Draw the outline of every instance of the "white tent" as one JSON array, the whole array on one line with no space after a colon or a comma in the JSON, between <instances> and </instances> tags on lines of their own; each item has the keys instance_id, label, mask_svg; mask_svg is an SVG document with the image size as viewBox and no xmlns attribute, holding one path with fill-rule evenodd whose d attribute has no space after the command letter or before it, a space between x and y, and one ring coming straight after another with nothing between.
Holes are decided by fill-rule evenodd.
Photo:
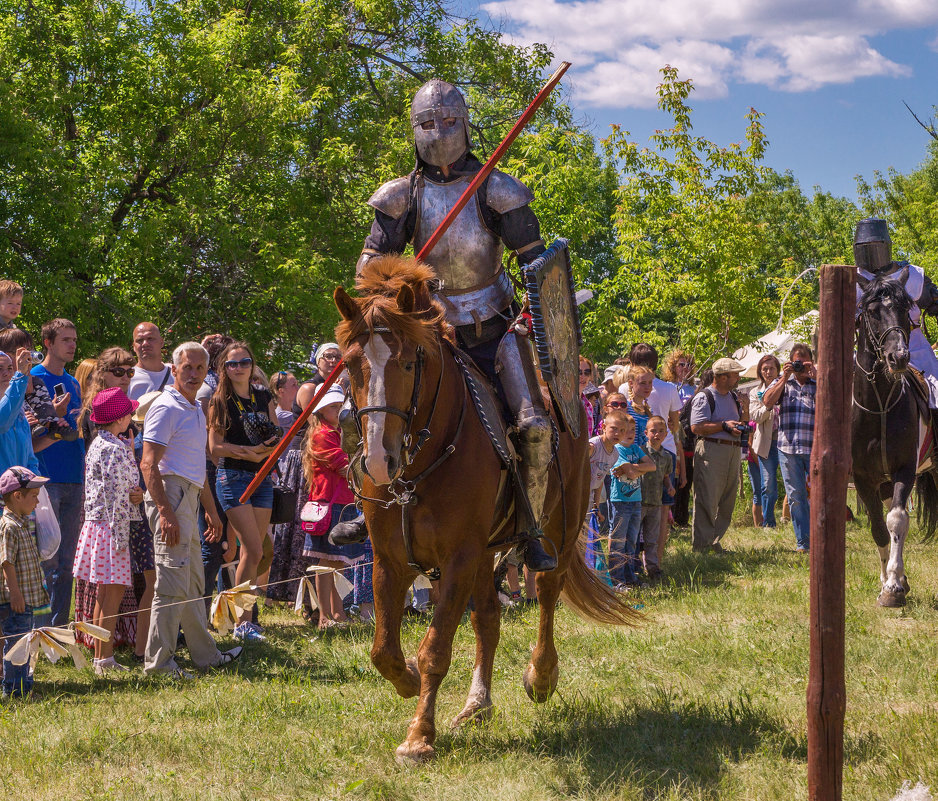
<instances>
[{"instance_id":1,"label":"white tent","mask_svg":"<svg viewBox=\"0 0 938 801\"><path fill-rule=\"evenodd\" d=\"M750 344L740 348L732 356L746 368L741 377L745 379L757 379L756 369L759 360L763 355L770 354L777 356L782 364L786 361L792 345L797 341L809 341L817 323L818 311L814 310L772 331Z\"/></svg>"}]
</instances>

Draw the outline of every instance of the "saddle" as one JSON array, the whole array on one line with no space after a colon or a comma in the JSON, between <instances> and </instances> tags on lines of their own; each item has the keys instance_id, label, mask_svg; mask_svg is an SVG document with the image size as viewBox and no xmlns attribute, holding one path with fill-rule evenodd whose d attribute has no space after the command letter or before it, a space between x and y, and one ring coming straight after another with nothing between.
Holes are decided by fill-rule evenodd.
<instances>
[{"instance_id":1,"label":"saddle","mask_svg":"<svg viewBox=\"0 0 938 801\"><path fill-rule=\"evenodd\" d=\"M528 505L525 487L518 470L518 456L513 437L513 421L512 416L486 375L475 365L470 356L453 344L448 343L463 376L473 405L491 444L502 464L495 521L488 545L490 550L506 551L523 541L522 533L527 529L527 516L523 511ZM555 425L551 451L555 456L558 445L558 433Z\"/></svg>"}]
</instances>

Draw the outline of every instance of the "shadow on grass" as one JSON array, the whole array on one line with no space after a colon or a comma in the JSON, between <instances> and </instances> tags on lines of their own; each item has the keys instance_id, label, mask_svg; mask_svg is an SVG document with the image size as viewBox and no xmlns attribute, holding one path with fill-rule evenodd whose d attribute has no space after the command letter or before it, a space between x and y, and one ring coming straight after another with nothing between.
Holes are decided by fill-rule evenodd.
<instances>
[{"instance_id":1,"label":"shadow on grass","mask_svg":"<svg viewBox=\"0 0 938 801\"><path fill-rule=\"evenodd\" d=\"M743 761L751 753L768 750L784 760L806 761L806 741L794 736L763 710L756 708L746 695L728 702L701 703L691 700L676 700L663 693L649 704L616 702L579 696L569 701L548 705L529 732L514 732L505 739L484 733L482 727L441 736L436 743L441 753L465 751L473 759L495 759L507 752L521 753L537 759L557 762L558 786L553 789L562 794L582 794L602 788L606 794L633 789L636 783L646 790L664 791L667 787L679 787L686 796L715 797L728 764ZM578 770L564 770L564 766L576 763Z\"/></svg>"}]
</instances>

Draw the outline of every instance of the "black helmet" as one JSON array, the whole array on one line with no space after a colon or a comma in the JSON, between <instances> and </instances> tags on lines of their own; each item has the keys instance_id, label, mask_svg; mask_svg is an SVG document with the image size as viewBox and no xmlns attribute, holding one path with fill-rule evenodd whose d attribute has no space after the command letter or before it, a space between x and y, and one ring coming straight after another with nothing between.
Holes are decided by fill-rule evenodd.
<instances>
[{"instance_id":1,"label":"black helmet","mask_svg":"<svg viewBox=\"0 0 938 801\"><path fill-rule=\"evenodd\" d=\"M886 221L878 218L866 218L859 221L856 227L853 246L856 267L874 274L891 263L891 240Z\"/></svg>"}]
</instances>

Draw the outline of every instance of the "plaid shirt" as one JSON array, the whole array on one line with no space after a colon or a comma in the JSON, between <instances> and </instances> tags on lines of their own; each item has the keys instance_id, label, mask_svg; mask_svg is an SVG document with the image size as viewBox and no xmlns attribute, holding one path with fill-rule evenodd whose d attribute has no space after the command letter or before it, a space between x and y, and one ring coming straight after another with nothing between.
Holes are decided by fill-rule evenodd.
<instances>
[{"instance_id":1,"label":"plaid shirt","mask_svg":"<svg viewBox=\"0 0 938 801\"><path fill-rule=\"evenodd\" d=\"M7 508L0 519L0 565L8 563L13 564L18 586L28 607L40 607L48 603L49 599L45 587L36 542L28 530L27 519L17 515ZM10 603L10 594L4 577L0 574L0 604Z\"/></svg>"},{"instance_id":2,"label":"plaid shirt","mask_svg":"<svg viewBox=\"0 0 938 801\"><path fill-rule=\"evenodd\" d=\"M785 383L785 388L778 404L779 413L778 424L778 448L786 453L810 456L814 432L817 383L811 378L802 386L794 376Z\"/></svg>"}]
</instances>

